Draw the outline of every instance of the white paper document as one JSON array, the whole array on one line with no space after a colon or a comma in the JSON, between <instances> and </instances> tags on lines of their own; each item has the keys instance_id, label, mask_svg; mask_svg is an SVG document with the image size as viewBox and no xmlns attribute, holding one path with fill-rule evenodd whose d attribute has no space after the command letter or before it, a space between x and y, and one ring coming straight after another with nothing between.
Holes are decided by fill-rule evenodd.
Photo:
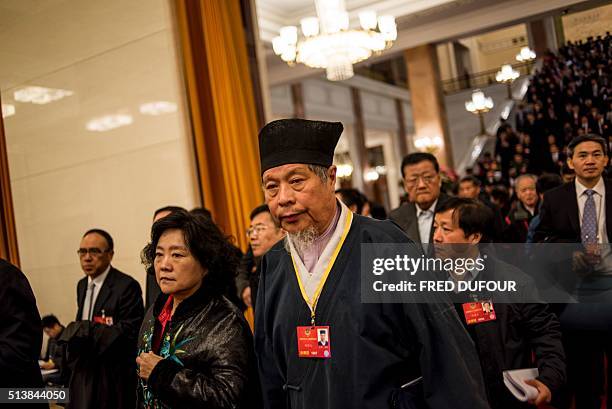
<instances>
[{"instance_id":1,"label":"white paper document","mask_svg":"<svg viewBox=\"0 0 612 409\"><path fill-rule=\"evenodd\" d=\"M538 368L528 368L526 369L522 369L503 371L504 384L513 395L519 400L524 402L531 399L535 399L538 395L538 390L534 387L525 383L525 380L535 379L539 374Z\"/></svg>"}]
</instances>

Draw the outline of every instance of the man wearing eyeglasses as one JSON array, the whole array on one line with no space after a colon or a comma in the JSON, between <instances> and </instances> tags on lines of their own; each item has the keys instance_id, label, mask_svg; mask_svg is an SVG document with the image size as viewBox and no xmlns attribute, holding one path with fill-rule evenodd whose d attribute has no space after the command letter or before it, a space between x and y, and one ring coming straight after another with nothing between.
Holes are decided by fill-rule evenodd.
<instances>
[{"instance_id":1,"label":"man wearing eyeglasses","mask_svg":"<svg viewBox=\"0 0 612 409\"><path fill-rule=\"evenodd\" d=\"M136 280L114 268L111 264L114 253L113 239L105 230L91 229L84 234L77 252L82 269L86 276L79 281L77 288L78 313L76 319L65 331L67 335L69 363L72 367L69 408L131 408L135 406L136 369L135 365L137 338L138 332L144 313L142 294L140 286Z\"/></svg>"},{"instance_id":2,"label":"man wearing eyeglasses","mask_svg":"<svg viewBox=\"0 0 612 409\"><path fill-rule=\"evenodd\" d=\"M419 152L407 155L403 160L401 168L404 186L409 202L401 205L390 213L389 218L400 226L411 240L417 243L425 244L433 242L433 227L434 215L437 207L447 200L448 196L441 192L441 178L439 174L439 165L435 156L429 153ZM429 249L426 244L422 249L427 253Z\"/></svg>"},{"instance_id":3,"label":"man wearing eyeglasses","mask_svg":"<svg viewBox=\"0 0 612 409\"><path fill-rule=\"evenodd\" d=\"M247 307L251 307L255 308L255 300L257 293L259 278L259 267L263 255L279 241L284 237L285 233L273 219L268 206L264 204L255 208L250 215L251 223L246 235L249 240L252 255L245 255L236 280L236 284L239 295Z\"/></svg>"}]
</instances>

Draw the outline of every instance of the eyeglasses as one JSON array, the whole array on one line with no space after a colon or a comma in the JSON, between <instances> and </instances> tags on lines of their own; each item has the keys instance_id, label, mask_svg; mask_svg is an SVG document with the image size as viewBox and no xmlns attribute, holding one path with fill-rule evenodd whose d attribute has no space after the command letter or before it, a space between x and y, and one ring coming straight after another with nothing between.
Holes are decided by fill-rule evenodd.
<instances>
[{"instance_id":1,"label":"eyeglasses","mask_svg":"<svg viewBox=\"0 0 612 409\"><path fill-rule=\"evenodd\" d=\"M254 233L260 234L266 230L268 229L268 227L264 225L257 225L248 229L247 229L246 233L247 237L251 237Z\"/></svg>"},{"instance_id":2,"label":"eyeglasses","mask_svg":"<svg viewBox=\"0 0 612 409\"><path fill-rule=\"evenodd\" d=\"M108 251L108 249L104 250L97 248L80 248L76 251L80 258L81 257L85 257L88 253L93 257L99 257L104 253Z\"/></svg>"},{"instance_id":3,"label":"eyeglasses","mask_svg":"<svg viewBox=\"0 0 612 409\"><path fill-rule=\"evenodd\" d=\"M406 180L408 186L413 186L417 184L419 179L422 179L424 183L428 185L433 183L435 180L437 175L428 174L424 174L422 175L418 175L411 177Z\"/></svg>"}]
</instances>

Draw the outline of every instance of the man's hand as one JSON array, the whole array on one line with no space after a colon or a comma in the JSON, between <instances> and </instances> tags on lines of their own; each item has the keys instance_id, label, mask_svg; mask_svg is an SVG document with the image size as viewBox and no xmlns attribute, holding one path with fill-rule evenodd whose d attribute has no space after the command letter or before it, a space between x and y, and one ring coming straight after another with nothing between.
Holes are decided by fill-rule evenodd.
<instances>
[{"instance_id":1,"label":"man's hand","mask_svg":"<svg viewBox=\"0 0 612 409\"><path fill-rule=\"evenodd\" d=\"M601 258L599 255L581 251L575 251L572 255L572 268L575 273L580 276L584 277L588 275L592 272L593 266L600 262Z\"/></svg>"},{"instance_id":2,"label":"man's hand","mask_svg":"<svg viewBox=\"0 0 612 409\"><path fill-rule=\"evenodd\" d=\"M242 299L243 301L247 307L252 307L251 290L250 286L247 286L242 292Z\"/></svg>"},{"instance_id":3,"label":"man's hand","mask_svg":"<svg viewBox=\"0 0 612 409\"><path fill-rule=\"evenodd\" d=\"M40 364L40 368L44 370L48 370L55 369L55 365L53 361L51 360L43 362Z\"/></svg>"},{"instance_id":4,"label":"man's hand","mask_svg":"<svg viewBox=\"0 0 612 409\"><path fill-rule=\"evenodd\" d=\"M534 405L539 406L545 403L550 403L552 396L550 389L543 383L535 379L525 380L525 383L536 388L538 391L538 396L534 399L529 401L529 403Z\"/></svg>"},{"instance_id":5,"label":"man's hand","mask_svg":"<svg viewBox=\"0 0 612 409\"><path fill-rule=\"evenodd\" d=\"M139 367L139 375L142 379L147 380L155 367L163 358L151 352L147 352L145 353L141 353L139 357L136 358L136 362Z\"/></svg>"}]
</instances>

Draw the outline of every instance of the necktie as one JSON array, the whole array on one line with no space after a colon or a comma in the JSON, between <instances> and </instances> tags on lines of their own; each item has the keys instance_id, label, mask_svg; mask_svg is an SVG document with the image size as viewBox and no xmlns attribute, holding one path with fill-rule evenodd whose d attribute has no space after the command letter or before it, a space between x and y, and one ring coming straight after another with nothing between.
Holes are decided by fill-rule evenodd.
<instances>
[{"instance_id":1,"label":"necktie","mask_svg":"<svg viewBox=\"0 0 612 409\"><path fill-rule=\"evenodd\" d=\"M88 290L89 292L89 302L87 319L90 320L91 320L92 316L93 304L93 300L95 287L95 283L93 281L89 286Z\"/></svg>"},{"instance_id":2,"label":"necktie","mask_svg":"<svg viewBox=\"0 0 612 409\"><path fill-rule=\"evenodd\" d=\"M595 202L594 198L595 190L588 189L583 193L587 195L587 199L584 206L581 229L581 239L583 244L597 244L597 218Z\"/></svg>"}]
</instances>

